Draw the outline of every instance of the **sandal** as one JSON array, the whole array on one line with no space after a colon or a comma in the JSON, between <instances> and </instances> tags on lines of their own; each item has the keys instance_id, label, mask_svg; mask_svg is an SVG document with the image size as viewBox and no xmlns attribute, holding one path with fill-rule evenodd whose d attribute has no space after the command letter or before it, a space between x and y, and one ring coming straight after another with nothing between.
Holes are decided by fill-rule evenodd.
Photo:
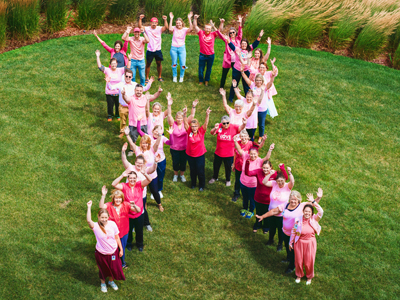
<instances>
[{"instance_id":1,"label":"sandal","mask_svg":"<svg viewBox=\"0 0 400 300\"><path fill-rule=\"evenodd\" d=\"M158 79L159 82L164 82L163 78L161 77L159 78Z\"/></svg>"},{"instance_id":2,"label":"sandal","mask_svg":"<svg viewBox=\"0 0 400 300\"><path fill-rule=\"evenodd\" d=\"M149 79L146 79L145 81L145 85L147 85L149 81Z\"/></svg>"},{"instance_id":3,"label":"sandal","mask_svg":"<svg viewBox=\"0 0 400 300\"><path fill-rule=\"evenodd\" d=\"M158 205L160 212L163 212L164 210L163 206L161 205L163 204L160 204Z\"/></svg>"}]
</instances>

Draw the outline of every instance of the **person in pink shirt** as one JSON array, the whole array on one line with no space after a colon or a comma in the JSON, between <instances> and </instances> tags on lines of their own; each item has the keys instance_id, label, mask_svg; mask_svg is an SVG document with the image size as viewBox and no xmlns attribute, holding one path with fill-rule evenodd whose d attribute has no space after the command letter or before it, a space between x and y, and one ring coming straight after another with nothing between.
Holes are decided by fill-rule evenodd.
<instances>
[{"instance_id":1,"label":"person in pink shirt","mask_svg":"<svg viewBox=\"0 0 400 300\"><path fill-rule=\"evenodd\" d=\"M144 52L145 44L149 43L149 39L146 33L143 31L143 37L140 37L141 30L138 27L134 28L134 37L129 37L132 27L128 25L127 29L123 35L122 38L125 42L129 42L131 51L131 68L133 75L133 81L136 81L136 71L138 68L140 80L140 84L144 86L145 84L145 67Z\"/></svg>"},{"instance_id":2,"label":"person in pink shirt","mask_svg":"<svg viewBox=\"0 0 400 300\"><path fill-rule=\"evenodd\" d=\"M217 140L216 149L214 154L213 171L213 176L209 183L209 184L213 184L217 179L218 181L219 172L222 162L224 163L225 171L226 185L227 187L231 186L231 170L233 162L234 154L234 144L233 137L241 132L245 128L247 120L243 117L241 126L234 124L230 124L230 120L229 116L224 115L221 119L221 123L216 123L214 127L210 133L217 136Z\"/></svg>"},{"instance_id":3,"label":"person in pink shirt","mask_svg":"<svg viewBox=\"0 0 400 300\"><path fill-rule=\"evenodd\" d=\"M177 82L177 63L179 58L180 63L181 67L180 74L180 78L179 82L183 82L186 65L186 53L185 40L187 32L191 32L193 28L192 24L191 19L193 15L193 11L188 14L188 20L190 25L189 28L185 27L182 18L178 18L176 21L176 26L172 26L174 16L172 12L170 12L170 20L169 31L173 34L171 48L170 52L172 63L173 82Z\"/></svg>"},{"instance_id":4,"label":"person in pink shirt","mask_svg":"<svg viewBox=\"0 0 400 300\"><path fill-rule=\"evenodd\" d=\"M293 272L295 268L295 259L294 252L289 250L289 244L291 232L293 228L296 218L301 218L303 214L303 210L306 204L308 204L314 201L312 193L307 194L307 198L309 202L301 202L302 200L301 194L297 191L293 190L290 195L289 203L285 204L282 204L275 208L261 215L256 215L258 222L261 222L269 217L282 213L283 217L283 239L285 243L287 258L282 262L288 262L289 264L285 272L287 275ZM319 188L317 194L318 197L315 200L318 204L323 195L323 192L321 188Z\"/></svg>"},{"instance_id":5,"label":"person in pink shirt","mask_svg":"<svg viewBox=\"0 0 400 300\"><path fill-rule=\"evenodd\" d=\"M199 15L194 15L193 25L196 33L199 37L200 52L199 59L199 69L198 67L199 84L201 85L204 83L207 87L210 80L211 73L214 60L215 56L214 51L214 45L215 39L218 35L216 31L211 32L213 24L212 20L210 20L210 24L206 24L204 27L204 31L200 29L197 25L197 20L199 17ZM204 77L204 70L207 65L207 69Z\"/></svg>"},{"instance_id":6,"label":"person in pink shirt","mask_svg":"<svg viewBox=\"0 0 400 300\"><path fill-rule=\"evenodd\" d=\"M270 55L271 51L271 38L269 37L267 38L268 48L267 52L264 57L261 48L254 49L254 56L250 59L249 64L249 68L250 74L249 79L252 81L256 80L255 79L255 75L259 73L259 68L261 63L262 63L266 64Z\"/></svg>"},{"instance_id":7,"label":"person in pink shirt","mask_svg":"<svg viewBox=\"0 0 400 300\"><path fill-rule=\"evenodd\" d=\"M161 36L163 32L168 30L167 16L162 16L164 23L164 27L158 26L158 18L154 17L150 19L150 26L143 27L142 21L145 16L143 13L139 17L138 27L144 29L144 32L148 35L149 41L147 48L146 57L146 82L149 78L151 64L154 58L156 60L158 76L158 81L164 81L161 76L162 72L162 66L163 56L161 50Z\"/></svg>"},{"instance_id":8,"label":"person in pink shirt","mask_svg":"<svg viewBox=\"0 0 400 300\"><path fill-rule=\"evenodd\" d=\"M108 284L115 290L119 289L113 280L125 280L125 277L122 268L121 260L117 257L122 257L124 252L122 246L119 236L119 231L117 226L114 221L109 221L109 212L105 209L100 209L98 215L98 222L93 222L91 218L91 211L92 201L87 202L87 221L90 227L93 231L95 235L97 243L96 244L95 256L99 271L99 275L101 283L101 292L107 292L106 279L109 278Z\"/></svg>"},{"instance_id":9,"label":"person in pink shirt","mask_svg":"<svg viewBox=\"0 0 400 300\"><path fill-rule=\"evenodd\" d=\"M128 65L128 57L126 53L128 48L128 43L126 40L123 45L122 42L118 40L114 43L114 48L109 47L101 38L97 35L96 30L92 30L94 35L98 40L104 48L104 49L110 53L111 57L111 58L115 58L117 61L117 68L122 68Z\"/></svg>"},{"instance_id":10,"label":"person in pink shirt","mask_svg":"<svg viewBox=\"0 0 400 300\"><path fill-rule=\"evenodd\" d=\"M209 106L206 111L206 116L204 124L200 128L198 120L194 119L192 114L189 119L190 121L190 125L185 115L184 117L184 125L188 136L187 145L186 149L187 159L189 163L191 180L191 187L193 190L196 186L197 177L199 180L199 190L200 192L204 191L205 185L205 156L206 150L204 142L204 136L206 132L209 120L209 116L211 112ZM192 108L192 113L194 111Z\"/></svg>"},{"instance_id":11,"label":"person in pink shirt","mask_svg":"<svg viewBox=\"0 0 400 300\"><path fill-rule=\"evenodd\" d=\"M257 106L257 98L253 98L253 105L247 110L244 109L244 101L240 99L235 101L234 108L234 109L230 107L227 103L226 96L226 92L224 89L220 88L220 94L222 95L223 105L230 118L230 122L231 124L240 125L242 124L242 119L245 118L247 119L251 117L254 111Z\"/></svg>"}]
</instances>

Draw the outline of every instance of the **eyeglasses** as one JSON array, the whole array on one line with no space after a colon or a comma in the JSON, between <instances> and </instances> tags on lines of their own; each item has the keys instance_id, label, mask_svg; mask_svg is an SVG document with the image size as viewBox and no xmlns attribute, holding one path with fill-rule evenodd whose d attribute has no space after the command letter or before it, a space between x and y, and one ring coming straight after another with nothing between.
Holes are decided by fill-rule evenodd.
<instances>
[{"instance_id":1,"label":"eyeglasses","mask_svg":"<svg viewBox=\"0 0 400 300\"><path fill-rule=\"evenodd\" d=\"M132 76L127 76L127 75L124 77L128 78L132 78Z\"/></svg>"},{"instance_id":2,"label":"eyeglasses","mask_svg":"<svg viewBox=\"0 0 400 300\"><path fill-rule=\"evenodd\" d=\"M233 31L231 32L228 33L230 34L235 34L237 32Z\"/></svg>"},{"instance_id":3,"label":"eyeglasses","mask_svg":"<svg viewBox=\"0 0 400 300\"><path fill-rule=\"evenodd\" d=\"M231 123L229 122L224 122L226 123L222 123L222 125L229 125Z\"/></svg>"}]
</instances>

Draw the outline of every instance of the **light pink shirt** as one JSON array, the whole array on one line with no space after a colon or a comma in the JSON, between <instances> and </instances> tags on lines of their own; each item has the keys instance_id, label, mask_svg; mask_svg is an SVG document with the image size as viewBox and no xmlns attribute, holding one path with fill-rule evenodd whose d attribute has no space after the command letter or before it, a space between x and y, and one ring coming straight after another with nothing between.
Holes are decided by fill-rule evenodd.
<instances>
[{"instance_id":1,"label":"light pink shirt","mask_svg":"<svg viewBox=\"0 0 400 300\"><path fill-rule=\"evenodd\" d=\"M249 52L246 50L241 49L241 48L235 46L237 50L239 48L240 50L239 55L238 54L235 50L234 52L235 56L235 61L234 68L239 71L241 70L241 62L239 56L240 55L244 61L247 62L247 57ZM247 63L244 66L244 71L248 71L249 69L249 67ZM251 47L252 49L252 46Z\"/></svg>"},{"instance_id":2,"label":"light pink shirt","mask_svg":"<svg viewBox=\"0 0 400 300\"><path fill-rule=\"evenodd\" d=\"M161 26L157 26L156 29L152 29L149 25L148 27L145 27L145 32L147 35L149 39L149 42L147 48L148 51L154 52L158 50L161 50L161 42L162 28Z\"/></svg>"},{"instance_id":3,"label":"light pink shirt","mask_svg":"<svg viewBox=\"0 0 400 300\"><path fill-rule=\"evenodd\" d=\"M163 147L169 140L167 137L163 136L162 135L161 139L157 152L158 155L159 153L161 157L159 162L163 161L166 158L165 155ZM151 142L151 146L153 149L153 146L157 140L152 137L151 136L152 141Z\"/></svg>"},{"instance_id":4,"label":"light pink shirt","mask_svg":"<svg viewBox=\"0 0 400 300\"><path fill-rule=\"evenodd\" d=\"M125 70L125 68L118 68L114 71L111 70L111 68L105 67L103 72L105 75L110 77L110 83L111 85L115 85L121 82L122 75L124 74ZM111 90L108 88L108 84L106 84L105 92L107 95L118 94L119 94L119 91L116 89Z\"/></svg>"},{"instance_id":5,"label":"light pink shirt","mask_svg":"<svg viewBox=\"0 0 400 300\"><path fill-rule=\"evenodd\" d=\"M180 47L185 45L185 41L186 35L189 29L185 27L181 29L177 29L174 25L173 27L173 35L172 42L171 46L176 47Z\"/></svg>"},{"instance_id":6,"label":"light pink shirt","mask_svg":"<svg viewBox=\"0 0 400 300\"><path fill-rule=\"evenodd\" d=\"M265 92L261 103L258 107L258 112L263 112L267 110L268 109L267 100L267 93ZM250 84L250 88L253 92L253 96L259 97L260 93L261 95L262 89L257 87L256 88L255 82L252 82L251 86Z\"/></svg>"},{"instance_id":7,"label":"light pink shirt","mask_svg":"<svg viewBox=\"0 0 400 300\"><path fill-rule=\"evenodd\" d=\"M117 226L115 222L108 220L106 226L104 227L106 231L106 235L101 229L97 222L94 222L93 232L94 232L97 241L96 246L96 250L102 254L105 255L109 255L114 254L118 246L116 240L115 241L115 236L119 234L119 231Z\"/></svg>"},{"instance_id":8,"label":"light pink shirt","mask_svg":"<svg viewBox=\"0 0 400 300\"><path fill-rule=\"evenodd\" d=\"M252 115L247 119L246 128L247 129L252 129L257 128L258 124L258 110L256 107L253 111ZM250 103L247 102L246 98L245 98L240 99L244 102L244 106L242 110L246 112L251 108L253 104L252 102Z\"/></svg>"},{"instance_id":9,"label":"light pink shirt","mask_svg":"<svg viewBox=\"0 0 400 300\"><path fill-rule=\"evenodd\" d=\"M132 126L137 127L137 121L139 116L141 115L145 115L146 104L147 102L147 98L144 94L139 98L138 99L135 95L130 98L131 100L129 104L128 103L129 113L129 126ZM141 125L147 125L147 121L144 117L141 121Z\"/></svg>"},{"instance_id":10,"label":"light pink shirt","mask_svg":"<svg viewBox=\"0 0 400 300\"><path fill-rule=\"evenodd\" d=\"M144 58L145 38L143 37L139 37L139 40L136 40L135 37L129 37L128 41L130 42L131 55L134 57L131 57L135 60L143 60Z\"/></svg>"},{"instance_id":11,"label":"light pink shirt","mask_svg":"<svg viewBox=\"0 0 400 300\"><path fill-rule=\"evenodd\" d=\"M283 204L285 205L288 203L291 191L288 186L288 183L285 183L284 187L282 188L279 187L275 180L272 181L272 189L270 195L270 200L269 211ZM282 213L280 213L275 216L282 216Z\"/></svg>"},{"instance_id":12,"label":"light pink shirt","mask_svg":"<svg viewBox=\"0 0 400 300\"><path fill-rule=\"evenodd\" d=\"M141 154L143 155L146 161L146 166L147 168L153 166L155 160L155 156L156 154L153 149L153 147L152 146L150 150L147 150L143 152L139 146L136 147L135 155L137 156ZM152 173L148 175L153 179L157 178L157 174L156 170Z\"/></svg>"},{"instance_id":13,"label":"light pink shirt","mask_svg":"<svg viewBox=\"0 0 400 300\"><path fill-rule=\"evenodd\" d=\"M285 203L278 206L279 211L282 212L283 218L283 232L288 236L290 236L293 227L295 222L295 219L303 216L303 212L304 206L309 202L302 202L293 210L285 209L288 204L289 203Z\"/></svg>"},{"instance_id":14,"label":"light pink shirt","mask_svg":"<svg viewBox=\"0 0 400 300\"><path fill-rule=\"evenodd\" d=\"M174 122L172 135L171 133L170 138L172 141L171 149L179 151L186 150L188 136L183 123L181 125L181 130L175 120Z\"/></svg>"},{"instance_id":15,"label":"light pink shirt","mask_svg":"<svg viewBox=\"0 0 400 300\"><path fill-rule=\"evenodd\" d=\"M267 94L268 99L272 99L272 96L277 95L277 92L275 88L274 84L272 84L271 88L266 91L266 96ZM264 82L265 86L266 85L271 81L272 77L272 71L266 71L263 76L265 81Z\"/></svg>"},{"instance_id":16,"label":"light pink shirt","mask_svg":"<svg viewBox=\"0 0 400 300\"><path fill-rule=\"evenodd\" d=\"M239 126L243 124L242 119L245 118L247 110L246 112L243 107L242 110L240 114L237 114L236 110L231 108L229 115L230 119L230 123L232 124L239 125Z\"/></svg>"},{"instance_id":17,"label":"light pink shirt","mask_svg":"<svg viewBox=\"0 0 400 300\"><path fill-rule=\"evenodd\" d=\"M243 157L242 172L240 178L240 182L247 187L252 188L258 187L257 186L257 177L253 176L252 177L248 176L245 175L245 168L246 162L250 157L250 156L247 152L243 152L242 159ZM249 170L251 171L262 167L263 159L259 157L256 160L252 161L250 160Z\"/></svg>"},{"instance_id":18,"label":"light pink shirt","mask_svg":"<svg viewBox=\"0 0 400 300\"><path fill-rule=\"evenodd\" d=\"M162 134L164 131L164 112L161 111L159 115L158 116L154 116L152 112L151 114L150 112L149 117L147 120L147 125L148 130L147 132L152 135L153 129L155 126L160 125L162 128ZM141 120L141 124L142 126L142 122Z\"/></svg>"}]
</instances>

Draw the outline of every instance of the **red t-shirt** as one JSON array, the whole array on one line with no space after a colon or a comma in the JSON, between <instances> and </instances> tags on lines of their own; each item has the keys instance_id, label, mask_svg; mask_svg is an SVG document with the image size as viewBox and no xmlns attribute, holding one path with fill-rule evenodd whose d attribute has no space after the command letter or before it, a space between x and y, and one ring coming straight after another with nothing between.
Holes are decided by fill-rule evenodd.
<instances>
[{"instance_id":1,"label":"red t-shirt","mask_svg":"<svg viewBox=\"0 0 400 300\"><path fill-rule=\"evenodd\" d=\"M199 157L203 155L206 151L206 149L204 143L204 139L205 131L203 127L199 127L197 134L193 134L192 129L189 127L187 131L188 137L187 143L186 154L192 157Z\"/></svg>"},{"instance_id":2,"label":"red t-shirt","mask_svg":"<svg viewBox=\"0 0 400 300\"><path fill-rule=\"evenodd\" d=\"M125 201L131 203L129 202L134 201L136 205L140 207L140 211L139 213L129 210L129 218L133 218L131 219L138 218L143 212L143 197L142 199L143 193L143 189L141 185L141 181L137 181L134 187L133 188L133 192L132 190L128 183L121 183L123 186L122 192L124 193Z\"/></svg>"},{"instance_id":3,"label":"red t-shirt","mask_svg":"<svg viewBox=\"0 0 400 300\"><path fill-rule=\"evenodd\" d=\"M214 54L214 45L215 39L217 36L217 32L212 32L209 34L207 36L203 30L200 30L198 33L199 38L200 52L201 53L205 55L210 55Z\"/></svg>"},{"instance_id":4,"label":"red t-shirt","mask_svg":"<svg viewBox=\"0 0 400 300\"><path fill-rule=\"evenodd\" d=\"M218 129L217 132L217 144L215 154L221 157L233 157L234 153L235 146L234 145L233 137L239 133L239 125L232 124L227 128L229 129L224 129L222 124L220 124Z\"/></svg>"},{"instance_id":5,"label":"red t-shirt","mask_svg":"<svg viewBox=\"0 0 400 300\"><path fill-rule=\"evenodd\" d=\"M235 163L235 169L239 171L242 171L243 164L243 160L236 149L235 147L234 152L236 154ZM249 141L244 145L243 146L241 141L239 141L238 144L240 145L241 149L247 153L248 153L251 148L258 148L258 145L251 141Z\"/></svg>"},{"instance_id":6,"label":"red t-shirt","mask_svg":"<svg viewBox=\"0 0 400 300\"><path fill-rule=\"evenodd\" d=\"M116 223L119 230L119 237L121 238L127 234L128 234L129 230L129 219L130 205L129 203L124 201L121 205L120 208L120 212L119 216L116 210L113 206L112 202L110 202L106 203L107 209L110 215L109 220L113 221Z\"/></svg>"}]
</instances>

